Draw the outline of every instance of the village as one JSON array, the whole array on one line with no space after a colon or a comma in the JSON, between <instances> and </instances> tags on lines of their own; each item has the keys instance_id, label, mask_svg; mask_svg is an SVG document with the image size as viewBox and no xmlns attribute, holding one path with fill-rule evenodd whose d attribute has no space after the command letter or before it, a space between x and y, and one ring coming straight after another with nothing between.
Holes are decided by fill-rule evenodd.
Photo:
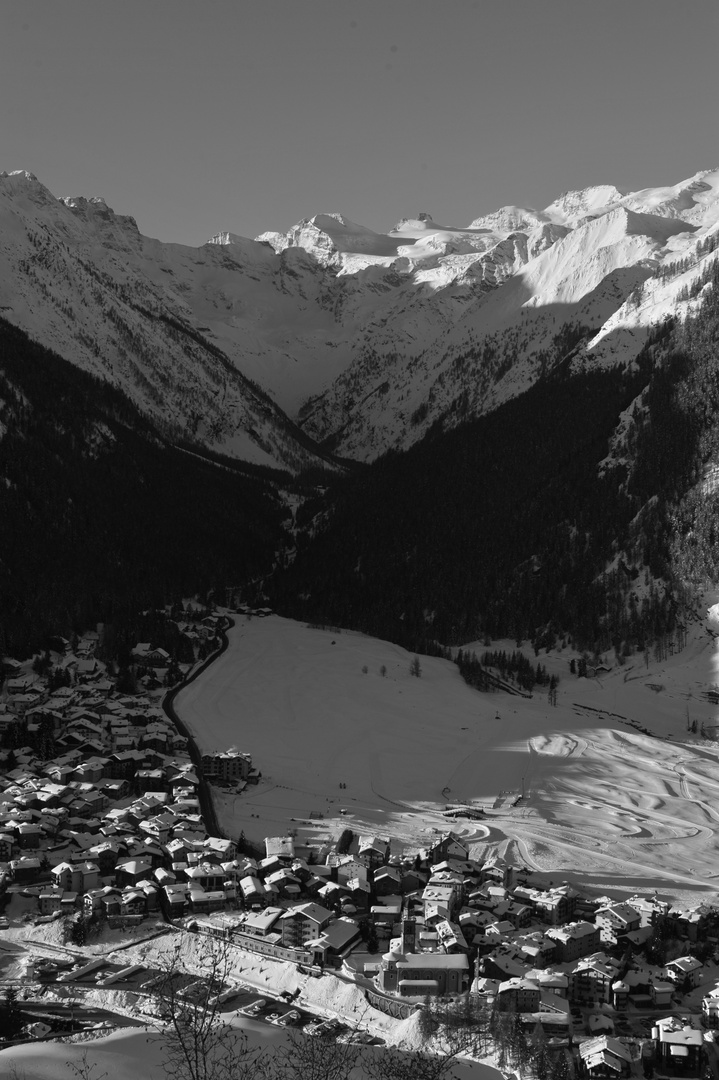
<instances>
[{"instance_id":1,"label":"village","mask_svg":"<svg viewBox=\"0 0 719 1080\"><path fill-rule=\"evenodd\" d=\"M18 1005L82 992L123 991L146 1012L158 972L151 964L106 961L96 946L107 939L109 954L124 942L177 934L226 942L243 958L245 976L218 989L230 1009L275 1016L284 996L283 1016L301 992L265 974L262 999L246 995L255 971L295 971L303 984L304 1021L311 1022L314 985L333 977L353 986L367 1005L361 1026L391 1042L391 1021L406 1021L437 1002L471 999L490 1011L516 1015L530 1043L540 1037L566 1057L568 1069L587 1076L630 1075L703 1076L705 1067L717 1068L713 1035L719 1024L719 907L675 905L654 895L597 896L482 851L455 830L438 830L430 843L413 851L386 836L343 830L321 844L291 828L257 846L242 835L229 838L210 828L212 791L243 795L260 776L249 753L231 747L200 755L163 706L170 655L145 641L131 651L135 670L144 673L131 694L117 688L120 681L96 655L99 634L87 634L74 643L57 640L46 671L6 658L0 710L0 930L4 987L16 1021ZM224 618L216 614L184 615L179 627L206 664L220 647ZM47 1037L53 1027L31 1019L3 1038ZM14 954L3 947L22 943L27 958L21 974L6 975ZM178 678L192 677L202 664L180 664ZM42 948L42 931L62 930L55 943Z\"/></svg>"}]
</instances>

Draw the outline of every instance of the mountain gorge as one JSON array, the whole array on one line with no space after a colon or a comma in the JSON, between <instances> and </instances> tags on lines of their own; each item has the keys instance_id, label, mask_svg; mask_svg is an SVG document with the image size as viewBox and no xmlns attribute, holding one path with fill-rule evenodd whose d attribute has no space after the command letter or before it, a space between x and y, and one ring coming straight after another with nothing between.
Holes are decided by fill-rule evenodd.
<instances>
[{"instance_id":1,"label":"mountain gorge","mask_svg":"<svg viewBox=\"0 0 719 1080\"><path fill-rule=\"evenodd\" d=\"M250 580L287 614L364 629L418 648L507 635L539 642L565 637L579 647L623 655L676 631L687 609L686 585L714 572L715 406L719 169L669 187L627 193L607 185L565 194L543 210L509 206L458 228L438 225L424 212L382 235L332 212L250 241L225 231L198 249L143 238L133 219L114 214L101 199L56 198L30 173L0 174L0 311L2 331L4 485L3 605L6 639L30 640L33 619L56 630L119 610L123 576L133 580L132 603ZM101 477L151 526L158 551L131 543ZM93 405L90 426L72 420L74 394ZM60 409L57 418L39 373L48 368ZM94 583L81 585L83 537ZM162 570L165 545L178 553L170 573ZM18 544L29 526L42 543ZM21 617L24 590L34 599Z\"/></svg>"}]
</instances>

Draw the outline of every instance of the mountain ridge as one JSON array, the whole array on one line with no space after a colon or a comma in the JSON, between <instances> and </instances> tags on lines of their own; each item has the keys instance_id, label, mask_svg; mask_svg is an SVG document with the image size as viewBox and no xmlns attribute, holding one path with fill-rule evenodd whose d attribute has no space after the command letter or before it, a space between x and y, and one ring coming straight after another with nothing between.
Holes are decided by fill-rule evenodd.
<instances>
[{"instance_id":1,"label":"mountain ridge","mask_svg":"<svg viewBox=\"0 0 719 1080\"><path fill-rule=\"evenodd\" d=\"M11 321L80 366L123 387L152 419L214 451L296 472L315 467L337 468L332 455L368 462L390 449L407 449L438 424L447 429L478 416L531 385L558 359L555 341L564 327L584 328L583 363L605 363L616 339L623 363L633 362L654 320L640 299L656 292L648 282L674 262L694 257L698 245L719 226L719 170L706 170L674 185L628 192L607 184L564 193L542 210L507 205L461 229L440 225L426 212L400 221L388 233L377 233L334 211L302 220L285 233L264 233L253 240L222 231L199 249L165 243L142 236L133 217L115 214L100 197L54 197L31 172L0 173L0 310ZM679 314L687 308L679 295L688 283L663 280L661 311Z\"/></svg>"}]
</instances>

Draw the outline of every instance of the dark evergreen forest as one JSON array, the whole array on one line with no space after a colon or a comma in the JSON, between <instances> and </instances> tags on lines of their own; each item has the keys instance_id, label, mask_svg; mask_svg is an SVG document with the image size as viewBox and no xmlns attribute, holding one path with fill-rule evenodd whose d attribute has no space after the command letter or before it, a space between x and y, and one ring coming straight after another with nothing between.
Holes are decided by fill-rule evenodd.
<instances>
[{"instance_id":1,"label":"dark evergreen forest","mask_svg":"<svg viewBox=\"0 0 719 1080\"><path fill-rule=\"evenodd\" d=\"M655 330L632 369L576 370L577 365L562 364L530 390L486 416L447 433L431 435L404 455L389 454L359 474L343 479L304 512L322 526L272 586L272 601L286 614L364 630L420 651L482 638L510 637L544 647L561 638L596 654L614 648L619 658L682 629L688 586L719 571L718 533L719 485L708 495L694 487L709 459L719 460L718 286L716 261L693 290L705 296L699 314L679 327L668 321ZM622 413L631 408L624 441L602 467Z\"/></svg>"},{"instance_id":2,"label":"dark evergreen forest","mask_svg":"<svg viewBox=\"0 0 719 1080\"><path fill-rule=\"evenodd\" d=\"M22 657L41 646L46 634L71 632L94 626L97 621L136 623L138 610L257 577L271 568L285 513L275 494L277 478L225 462L223 468L171 444L150 425L120 392L31 341L25 334L0 318L0 425L3 481L0 485L0 652Z\"/></svg>"},{"instance_id":3,"label":"dark evergreen forest","mask_svg":"<svg viewBox=\"0 0 719 1080\"><path fill-rule=\"evenodd\" d=\"M718 579L719 554L719 446L719 265L715 260L691 291L704 302L686 323L659 325L631 369L594 370L578 361L575 348L530 390L486 416L444 433L439 425L415 448L343 474L301 481L182 449L151 425L118 390L78 370L0 319L0 421L3 482L0 486L0 652L26 656L50 634L69 635L100 622L130 627L141 609L243 585L246 599L272 603L283 614L312 622L357 628L424 653L478 639L532 641L536 651L562 640L593 654L614 649L619 659L682 631L693 587ZM307 491L291 537L280 489ZM276 552L293 551L276 570Z\"/></svg>"}]
</instances>

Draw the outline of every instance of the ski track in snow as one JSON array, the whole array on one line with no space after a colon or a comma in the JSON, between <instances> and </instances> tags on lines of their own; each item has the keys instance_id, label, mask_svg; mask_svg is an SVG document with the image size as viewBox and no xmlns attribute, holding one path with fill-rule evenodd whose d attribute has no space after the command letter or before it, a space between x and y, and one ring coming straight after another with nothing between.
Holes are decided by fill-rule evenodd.
<instances>
[{"instance_id":1,"label":"ski track in snow","mask_svg":"<svg viewBox=\"0 0 719 1080\"><path fill-rule=\"evenodd\" d=\"M296 828L299 842L335 835L343 828L392 836L394 849L425 847L435 834L453 829L478 851L506 850L515 862L609 892L659 889L663 895L687 897L719 890L719 812L714 806L719 785L719 755L711 745L686 734L686 703L704 721L714 720L712 705L703 700L703 688L713 679L714 648L707 649L699 629L694 647L683 657L640 673L618 671L599 680L569 680L562 660L559 706L550 708L542 694L528 700L481 694L465 685L450 662L424 657L421 680L408 675L411 656L396 646L355 633L317 630L273 616L249 621L238 618L228 651L177 699L176 706L203 748L234 746L250 751L263 780L240 795L220 795L217 807L229 835L245 834L255 841ZM464 804L485 811L481 821L447 815L452 810L461 814ZM662 683L661 697L652 687Z\"/></svg>"}]
</instances>

